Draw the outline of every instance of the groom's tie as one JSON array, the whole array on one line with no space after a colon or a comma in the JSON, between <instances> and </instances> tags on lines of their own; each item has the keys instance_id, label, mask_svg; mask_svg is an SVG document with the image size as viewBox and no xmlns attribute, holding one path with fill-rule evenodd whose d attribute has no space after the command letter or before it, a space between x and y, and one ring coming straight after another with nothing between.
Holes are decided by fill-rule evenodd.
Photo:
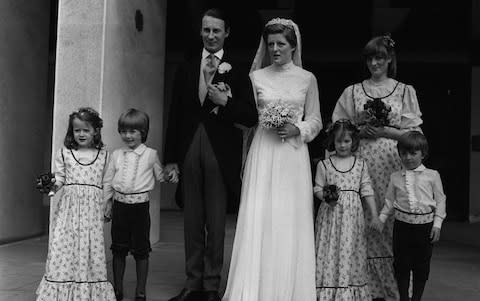
<instances>
[{"instance_id":1,"label":"groom's tie","mask_svg":"<svg viewBox=\"0 0 480 301\"><path fill-rule=\"evenodd\" d=\"M206 62L203 72L204 72L204 76L206 84L207 86L211 81L211 79L214 74L216 70L216 59L215 55L211 53L205 58Z\"/></svg>"}]
</instances>

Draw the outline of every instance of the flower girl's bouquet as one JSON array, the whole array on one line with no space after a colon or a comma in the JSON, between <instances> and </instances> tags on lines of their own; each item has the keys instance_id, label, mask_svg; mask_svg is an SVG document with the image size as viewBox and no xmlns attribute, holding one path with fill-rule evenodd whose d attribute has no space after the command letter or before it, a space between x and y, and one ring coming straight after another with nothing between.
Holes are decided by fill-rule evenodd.
<instances>
[{"instance_id":1,"label":"flower girl's bouquet","mask_svg":"<svg viewBox=\"0 0 480 301\"><path fill-rule=\"evenodd\" d=\"M339 187L333 184L328 184L330 185L325 185L323 188L324 198L325 202L330 203L338 201L339 195L340 190Z\"/></svg>"},{"instance_id":2,"label":"flower girl's bouquet","mask_svg":"<svg viewBox=\"0 0 480 301\"><path fill-rule=\"evenodd\" d=\"M48 194L48 196L53 196L54 192L54 187L55 177L53 173L49 172L42 174L36 178L36 189L40 191L41 193Z\"/></svg>"},{"instance_id":3,"label":"flower girl's bouquet","mask_svg":"<svg viewBox=\"0 0 480 301\"><path fill-rule=\"evenodd\" d=\"M295 113L292 106L285 102L278 100L280 101L272 102L268 103L264 108L260 110L259 123L263 128L268 129L275 129L280 128L284 126L288 123L295 123Z\"/></svg>"},{"instance_id":4,"label":"flower girl's bouquet","mask_svg":"<svg viewBox=\"0 0 480 301\"><path fill-rule=\"evenodd\" d=\"M391 118L390 117L391 107L387 105L379 98L375 98L367 101L364 105L364 110L362 115L362 122L358 125L370 125L376 127L390 126L390 122Z\"/></svg>"}]
</instances>

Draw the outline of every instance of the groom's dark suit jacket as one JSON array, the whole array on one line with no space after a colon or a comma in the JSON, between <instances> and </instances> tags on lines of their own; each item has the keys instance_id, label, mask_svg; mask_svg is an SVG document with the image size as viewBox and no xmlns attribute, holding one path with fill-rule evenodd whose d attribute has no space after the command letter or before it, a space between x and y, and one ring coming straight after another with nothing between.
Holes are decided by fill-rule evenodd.
<instances>
[{"instance_id":1,"label":"groom's dark suit jacket","mask_svg":"<svg viewBox=\"0 0 480 301\"><path fill-rule=\"evenodd\" d=\"M219 107L217 115L211 111L217 106L206 96L203 106L199 99L199 82L201 58L201 49L197 55L190 57L178 70L176 75L167 131L164 158L166 163L177 163L181 167L199 124L203 123L222 173L229 196L227 207L229 212L233 212L238 208L241 185L240 172L241 174L242 145L243 141L242 132L234 123L250 127L257 123L258 117L252 87L247 74L240 74L234 63L229 60L228 51L224 51L223 59L218 63L228 62L232 67L231 71L221 74L217 71L213 78L212 83L224 82L230 86L232 95L225 107Z\"/></svg>"}]
</instances>

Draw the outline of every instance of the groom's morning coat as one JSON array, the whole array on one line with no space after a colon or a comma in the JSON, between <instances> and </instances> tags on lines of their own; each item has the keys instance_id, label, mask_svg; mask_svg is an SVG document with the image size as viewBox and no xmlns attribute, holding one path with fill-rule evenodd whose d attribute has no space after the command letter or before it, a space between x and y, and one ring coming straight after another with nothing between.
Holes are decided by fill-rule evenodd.
<instances>
[{"instance_id":1,"label":"groom's morning coat","mask_svg":"<svg viewBox=\"0 0 480 301\"><path fill-rule=\"evenodd\" d=\"M222 173L229 197L228 206L229 213L235 211L238 207L241 184L242 136L242 132L234 123L250 127L257 123L258 117L252 87L247 73L240 73L236 65L229 60L228 52L225 51L222 60L218 63L219 67L224 61L232 66L231 71L221 74L217 71L213 78L212 83L224 82L230 86L232 95L225 107L219 107L217 115L212 111L216 106L207 96L202 105L199 98L199 83L201 60L201 50L198 53L181 65L176 74L171 108L169 114L164 157L166 163L176 163L182 166L185 157L199 124L203 123Z\"/></svg>"}]
</instances>

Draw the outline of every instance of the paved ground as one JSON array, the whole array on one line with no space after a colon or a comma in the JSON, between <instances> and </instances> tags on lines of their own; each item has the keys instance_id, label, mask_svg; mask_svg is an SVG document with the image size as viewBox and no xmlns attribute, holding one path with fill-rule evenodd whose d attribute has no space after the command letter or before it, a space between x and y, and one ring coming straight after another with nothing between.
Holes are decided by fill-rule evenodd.
<instances>
[{"instance_id":1,"label":"paved ground","mask_svg":"<svg viewBox=\"0 0 480 301\"><path fill-rule=\"evenodd\" d=\"M478 243L480 235L480 225L471 225L464 223L445 223L442 241L435 246L430 279L424 295L424 301L480 301L480 247ZM47 250L48 237L40 237L6 245L0 246L0 301L25 301L35 300L35 291L44 271L44 266ZM150 271L147 289L149 300L167 300L181 289L184 281L183 227L182 214L174 211L162 212L161 229L161 242L154 245L151 257ZM132 300L135 286L134 260L130 257L127 262L127 270L125 278L125 288L126 300ZM228 265L233 241L235 220L232 216L228 221L225 256L225 260ZM226 276L223 276L222 290L224 289ZM224 275L228 269L228 266L224 270Z\"/></svg>"}]
</instances>

